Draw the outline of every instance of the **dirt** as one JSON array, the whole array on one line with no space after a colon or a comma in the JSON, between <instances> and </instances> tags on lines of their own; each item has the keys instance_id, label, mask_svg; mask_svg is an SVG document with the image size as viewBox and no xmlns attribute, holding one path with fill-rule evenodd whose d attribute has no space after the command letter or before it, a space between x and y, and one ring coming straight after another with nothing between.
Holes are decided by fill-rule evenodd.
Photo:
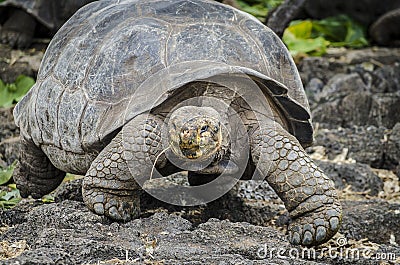
<instances>
[{"instance_id":1,"label":"dirt","mask_svg":"<svg viewBox=\"0 0 400 265\"><path fill-rule=\"evenodd\" d=\"M236 188L218 200L208 204L195 207L178 207L161 202L146 194L142 194L142 213L140 218L126 223L118 223L92 213L83 204L80 192L81 179L70 180L62 184L53 195L56 202L46 203L40 200L27 199L11 210L0 210L0 264L393 264L400 263L400 189L399 185L400 161L400 114L400 49L372 48L358 51L332 50L323 58L306 58L298 64L314 116L315 144L308 151L339 189L344 211L343 223L339 232L331 241L314 249L303 249L289 245L285 229L289 219L281 201L267 184L258 185L253 182L240 182ZM37 60L44 54L41 49L18 53L0 45L0 78L12 82L18 72L34 76L37 71ZM18 130L13 123L12 109L0 109L0 165L9 165L18 157ZM15 56L11 65L12 52Z\"/></svg>"}]
</instances>

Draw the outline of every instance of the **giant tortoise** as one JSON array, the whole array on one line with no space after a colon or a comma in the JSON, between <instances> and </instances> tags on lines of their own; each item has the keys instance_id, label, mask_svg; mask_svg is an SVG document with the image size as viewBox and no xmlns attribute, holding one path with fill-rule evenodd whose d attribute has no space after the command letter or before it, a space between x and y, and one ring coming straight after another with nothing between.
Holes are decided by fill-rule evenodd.
<instances>
[{"instance_id":1,"label":"giant tortoise","mask_svg":"<svg viewBox=\"0 0 400 265\"><path fill-rule=\"evenodd\" d=\"M155 171L164 176L187 170L189 183L195 187L207 186L222 176L234 179L252 179L256 174L267 181L281 198L290 214L289 239L293 244L314 245L327 241L338 231L341 220L341 208L333 182L318 168L303 149L313 142L313 133L309 106L295 65L288 51L277 36L255 18L230 6L207 0L149 0L103 0L94 2L80 9L54 36L44 56L36 83L14 110L15 121L20 128L22 143L19 162L14 177L23 197L39 198L55 189L62 181L66 172L85 174L83 182L83 198L87 206L96 213L117 220L127 221L139 215L139 195L145 181L150 179Z\"/></svg>"}]
</instances>

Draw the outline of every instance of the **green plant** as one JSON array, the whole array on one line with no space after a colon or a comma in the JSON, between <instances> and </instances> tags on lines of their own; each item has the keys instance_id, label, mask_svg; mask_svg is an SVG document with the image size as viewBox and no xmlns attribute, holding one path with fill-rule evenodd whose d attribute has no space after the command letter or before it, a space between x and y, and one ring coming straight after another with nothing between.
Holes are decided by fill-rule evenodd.
<instances>
[{"instance_id":1,"label":"green plant","mask_svg":"<svg viewBox=\"0 0 400 265\"><path fill-rule=\"evenodd\" d=\"M9 107L13 105L14 103L19 102L22 98L29 90L34 84L35 82L33 78L27 76L21 75L19 75L16 79L14 83L9 84L5 84L1 79L0 82L0 107Z\"/></svg>"},{"instance_id":2,"label":"green plant","mask_svg":"<svg viewBox=\"0 0 400 265\"><path fill-rule=\"evenodd\" d=\"M13 207L20 202L21 198L20 194L18 189L17 189L15 184L9 184L5 189L1 189L0 192L0 208L11 208ZM7 183L11 180L14 169L16 165L16 161L6 168L0 168L0 185L3 185Z\"/></svg>"},{"instance_id":3,"label":"green plant","mask_svg":"<svg viewBox=\"0 0 400 265\"><path fill-rule=\"evenodd\" d=\"M14 161L11 165L6 168L0 168L0 185L3 185L10 181L11 178L15 167L16 165L16 161Z\"/></svg>"},{"instance_id":4,"label":"green plant","mask_svg":"<svg viewBox=\"0 0 400 265\"><path fill-rule=\"evenodd\" d=\"M262 21L264 21L268 12L279 5L284 1L282 0L237 0L238 7L242 10L248 13L249 13L257 18Z\"/></svg>"},{"instance_id":5,"label":"green plant","mask_svg":"<svg viewBox=\"0 0 400 265\"><path fill-rule=\"evenodd\" d=\"M4 209L8 209L13 207L17 205L21 200L21 197L19 191L16 187L15 184L11 184L7 186L7 190L0 190L0 208Z\"/></svg>"},{"instance_id":6,"label":"green plant","mask_svg":"<svg viewBox=\"0 0 400 265\"><path fill-rule=\"evenodd\" d=\"M349 17L345 15L338 15L340 16L331 17L321 20L302 20L292 21L289 27L284 31L283 40L294 57L301 55L307 54L315 56L319 56L325 54L328 47L339 47L360 48L368 45L368 42L365 36L367 31L364 28Z\"/></svg>"}]
</instances>

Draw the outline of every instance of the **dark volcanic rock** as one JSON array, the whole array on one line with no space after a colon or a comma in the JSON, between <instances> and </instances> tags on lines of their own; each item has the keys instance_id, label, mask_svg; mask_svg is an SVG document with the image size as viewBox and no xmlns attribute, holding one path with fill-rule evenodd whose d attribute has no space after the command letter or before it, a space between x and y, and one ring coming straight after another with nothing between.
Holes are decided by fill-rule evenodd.
<instances>
[{"instance_id":1,"label":"dark volcanic rock","mask_svg":"<svg viewBox=\"0 0 400 265\"><path fill-rule=\"evenodd\" d=\"M315 133L315 146L321 145L325 147L328 158L333 159L338 155L342 153L344 149L348 149L347 157L355 160L358 162L364 163L376 168L395 169L398 165L400 160L398 134L400 134L400 126L398 125L394 126L392 130L387 129L383 127L367 126L352 126L349 128L321 128L322 124Z\"/></svg>"},{"instance_id":2,"label":"dark volcanic rock","mask_svg":"<svg viewBox=\"0 0 400 265\"><path fill-rule=\"evenodd\" d=\"M342 226L340 230L347 238L351 238L359 240L367 237L370 241L382 244L390 242L391 235L393 235L397 242L400 237L400 224L399 220L400 216L400 203L389 203L383 200L370 200L366 201L343 201L344 216Z\"/></svg>"},{"instance_id":3,"label":"dark volcanic rock","mask_svg":"<svg viewBox=\"0 0 400 265\"><path fill-rule=\"evenodd\" d=\"M388 88L388 85L380 85L385 82L378 82L376 78L367 85L362 76L358 73L353 73L349 74L339 74L332 77L324 87L315 81L311 82L305 88L312 90L307 93L312 95L309 100L313 100L312 105L312 112L314 121L344 126L359 125L366 125L383 126L391 129L397 122L400 122L400 116L396 114L400 113L400 91L383 93L371 91L381 89L384 91L394 91L393 87ZM323 88L318 91L319 86ZM373 83L380 86L373 86Z\"/></svg>"},{"instance_id":4,"label":"dark volcanic rock","mask_svg":"<svg viewBox=\"0 0 400 265\"><path fill-rule=\"evenodd\" d=\"M102 261L114 262L127 260L127 264L137 264L162 262L162 264L300 264L375 264L365 260L338 260L327 258L319 260L307 260L292 253L301 253L301 248L295 248L288 243L285 234L273 227L263 227L241 222L236 223L211 219L195 227L191 222L173 214L157 213L147 218L136 219L127 223L119 223L111 222L88 211L82 203L66 200L61 203L30 205L20 205L16 209L21 208L25 215L25 221L10 227L0 235L0 242L16 242L24 239L30 247L19 256L0 263L5 264L71 264L94 263ZM391 233L397 237L400 230L396 221L400 207L382 202L344 202L344 210L347 214L343 221L342 233L348 238L357 238L370 237L375 241L382 240L386 243ZM373 230L364 225L368 222L379 227ZM280 255L274 254L273 249L283 251ZM380 232L383 225L379 222L384 222L385 233ZM7 213L0 210L1 219Z\"/></svg>"},{"instance_id":5,"label":"dark volcanic rock","mask_svg":"<svg viewBox=\"0 0 400 265\"><path fill-rule=\"evenodd\" d=\"M400 91L400 78L399 80L400 72L400 63L396 63L393 65L384 65L373 72L374 78L372 86L375 92L385 93L390 92L388 93Z\"/></svg>"},{"instance_id":6,"label":"dark volcanic rock","mask_svg":"<svg viewBox=\"0 0 400 265\"><path fill-rule=\"evenodd\" d=\"M311 79L316 78L320 79L324 84L331 78L336 74L341 73L346 73L348 68L347 64L335 61L330 62L328 58L320 57L306 57L299 63L298 67L300 74L302 80L305 85L309 83Z\"/></svg>"},{"instance_id":7,"label":"dark volcanic rock","mask_svg":"<svg viewBox=\"0 0 400 265\"><path fill-rule=\"evenodd\" d=\"M400 112L400 93L371 94L370 92L357 91L359 92L351 92L342 98L329 101L324 103L320 103L312 112L315 121L343 126L360 125L366 125L383 126L391 129L397 122L400 122L400 116L396 115Z\"/></svg>"},{"instance_id":8,"label":"dark volcanic rock","mask_svg":"<svg viewBox=\"0 0 400 265\"><path fill-rule=\"evenodd\" d=\"M176 214L156 213L147 218L136 219L127 223L115 223L92 213L80 202L66 200L60 203L40 204L27 202L16 207L13 211L19 211L24 217L17 220L9 219L8 211L0 211L1 220L8 218L9 225L14 224L0 234L0 242L14 243L24 240L31 247L17 257L1 262L3 264L79 264L106 261L110 264L117 261L125 261L129 264L157 263L168 264L308 264L376 264L368 260L345 260L336 258L320 257L308 260L298 255L302 250L289 244L284 233L273 226L261 227L242 222L221 221L213 218L196 226ZM400 205L379 201L343 201L345 215L340 232L348 239L356 239L369 238L372 242L389 243L392 234L395 238L400 238L398 218L400 213ZM389 247L385 251L397 251L397 248ZM277 255L278 250L283 252Z\"/></svg>"},{"instance_id":9,"label":"dark volcanic rock","mask_svg":"<svg viewBox=\"0 0 400 265\"><path fill-rule=\"evenodd\" d=\"M64 200L72 200L76 201L83 202L82 193L82 183L83 179L79 179L75 180L62 183L53 193L54 199L56 202L60 202Z\"/></svg>"},{"instance_id":10,"label":"dark volcanic rock","mask_svg":"<svg viewBox=\"0 0 400 265\"><path fill-rule=\"evenodd\" d=\"M289 245L284 234L276 229L251 225L247 223L235 223L213 219L194 228L189 221L171 214L157 213L148 218L137 219L127 223L110 223L103 218L89 212L82 203L67 200L60 203L48 204L32 207L30 212L26 213L26 222L13 226L0 235L0 241L15 242L24 239L31 248L18 257L4 262L6 264L69 264L94 263L118 258L123 261L127 258L131 261L142 263L146 260L155 262L163 260L168 264L197 264L204 261L208 264L236 264L240 262L244 264L254 261L254 264L264 264L258 255L258 250L266 244L270 247L290 249ZM301 260L287 259L292 264L316 264ZM283 262L282 258L267 260L274 262ZM0 212L1 218L5 212Z\"/></svg>"},{"instance_id":11,"label":"dark volcanic rock","mask_svg":"<svg viewBox=\"0 0 400 265\"><path fill-rule=\"evenodd\" d=\"M314 122L321 122L335 126L349 127L353 125L371 125L391 128L400 121L400 82L398 76L400 76L400 49L379 49L376 53L370 49L365 49L361 51L351 51L343 58L338 54L334 54L329 57L316 58L312 57L304 59L299 66L300 72L311 107Z\"/></svg>"},{"instance_id":12,"label":"dark volcanic rock","mask_svg":"<svg viewBox=\"0 0 400 265\"><path fill-rule=\"evenodd\" d=\"M13 108L0 108L0 161L4 160L6 164L10 164L17 159L18 155L19 145L19 131L14 122L12 112Z\"/></svg>"},{"instance_id":13,"label":"dark volcanic rock","mask_svg":"<svg viewBox=\"0 0 400 265\"><path fill-rule=\"evenodd\" d=\"M379 47L380 48L370 48L351 50L335 50L323 57L308 57L299 62L298 67L303 84L307 85L312 78L319 78L325 85L333 77L338 74L345 74L358 73L363 77L364 83L372 87L372 91L381 92L392 92L399 91L399 80L398 75L400 71L400 48L391 49ZM381 88L375 91L374 87Z\"/></svg>"},{"instance_id":14,"label":"dark volcanic rock","mask_svg":"<svg viewBox=\"0 0 400 265\"><path fill-rule=\"evenodd\" d=\"M383 190L383 183L382 179L378 177L378 175L374 173L368 165L359 163L337 163L322 161L317 161L317 163L322 170L335 182L335 187L338 189L344 189L347 185L351 185L351 190L359 192L364 192L369 191L369 195L378 195L379 192Z\"/></svg>"},{"instance_id":15,"label":"dark volcanic rock","mask_svg":"<svg viewBox=\"0 0 400 265\"><path fill-rule=\"evenodd\" d=\"M396 161L398 164L400 160L400 123L397 123L393 128L389 137L388 136L388 141L386 151L386 158L392 160L395 165Z\"/></svg>"}]
</instances>

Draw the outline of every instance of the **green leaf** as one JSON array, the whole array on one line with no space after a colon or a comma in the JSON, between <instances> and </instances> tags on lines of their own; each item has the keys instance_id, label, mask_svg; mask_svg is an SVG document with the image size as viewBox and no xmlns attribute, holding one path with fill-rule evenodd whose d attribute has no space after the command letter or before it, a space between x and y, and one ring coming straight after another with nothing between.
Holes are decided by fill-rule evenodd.
<instances>
[{"instance_id":1,"label":"green leaf","mask_svg":"<svg viewBox=\"0 0 400 265\"><path fill-rule=\"evenodd\" d=\"M339 16L327 18L322 20L303 20L293 21L285 31L283 36L283 40L294 57L300 54L307 54L317 56L323 55L326 51L327 47L331 46L336 47L344 47L357 48L367 46L368 42L365 37L365 29L347 16L343 15L339 15Z\"/></svg>"},{"instance_id":2,"label":"green leaf","mask_svg":"<svg viewBox=\"0 0 400 265\"><path fill-rule=\"evenodd\" d=\"M16 184L14 183L10 184L8 184L8 187L11 189L17 189L16 186Z\"/></svg>"},{"instance_id":3,"label":"green leaf","mask_svg":"<svg viewBox=\"0 0 400 265\"><path fill-rule=\"evenodd\" d=\"M0 185L2 185L6 183L11 179L16 163L16 161L14 161L11 165L6 168L0 168Z\"/></svg>"},{"instance_id":4,"label":"green leaf","mask_svg":"<svg viewBox=\"0 0 400 265\"><path fill-rule=\"evenodd\" d=\"M250 14L262 21L264 21L269 11L277 6L283 2L283 0L238 0L236 1L241 10Z\"/></svg>"},{"instance_id":5,"label":"green leaf","mask_svg":"<svg viewBox=\"0 0 400 265\"><path fill-rule=\"evenodd\" d=\"M246 12L249 13L259 19L265 18L268 12L268 8L264 7L264 6L259 4L259 5L250 6L248 5L242 6L242 8L241 9Z\"/></svg>"},{"instance_id":6,"label":"green leaf","mask_svg":"<svg viewBox=\"0 0 400 265\"><path fill-rule=\"evenodd\" d=\"M283 36L283 40L287 46L291 53L293 57L295 57L301 54L308 54L312 55L317 56L323 55L326 51L327 46L329 45L329 41L326 41L323 37L311 38L312 28L312 22L308 20L304 21L294 21L285 31Z\"/></svg>"},{"instance_id":7,"label":"green leaf","mask_svg":"<svg viewBox=\"0 0 400 265\"><path fill-rule=\"evenodd\" d=\"M21 198L14 198L6 201L0 200L0 208L7 209L9 209L15 207L21 200Z\"/></svg>"},{"instance_id":8,"label":"green leaf","mask_svg":"<svg viewBox=\"0 0 400 265\"><path fill-rule=\"evenodd\" d=\"M6 193L5 195L1 197L3 200L8 201L14 198L16 198L20 197L20 194L18 189L12 189L12 190Z\"/></svg>"},{"instance_id":9,"label":"green leaf","mask_svg":"<svg viewBox=\"0 0 400 265\"><path fill-rule=\"evenodd\" d=\"M321 36L325 38L330 41L332 46L343 46L347 47L356 48L367 46L368 42L365 37L366 33L366 29L346 15L338 15L340 16L330 17L323 20L313 22L313 34L317 36Z\"/></svg>"},{"instance_id":10,"label":"green leaf","mask_svg":"<svg viewBox=\"0 0 400 265\"><path fill-rule=\"evenodd\" d=\"M18 204L21 200L23 198L21 198L19 190L15 188L14 189L12 184L7 187L11 190L9 191L1 191L0 194L0 208L4 208L8 209L13 207Z\"/></svg>"},{"instance_id":11,"label":"green leaf","mask_svg":"<svg viewBox=\"0 0 400 265\"><path fill-rule=\"evenodd\" d=\"M2 81L0 79L0 107L8 107L12 105L13 100L13 96L10 92L7 85Z\"/></svg>"},{"instance_id":12,"label":"green leaf","mask_svg":"<svg viewBox=\"0 0 400 265\"><path fill-rule=\"evenodd\" d=\"M4 82L0 80L0 107L8 107L12 106L14 102L19 102L28 91L34 85L35 81L33 78L27 76L21 75L19 75L16 79L14 83L9 84L5 84Z\"/></svg>"},{"instance_id":13,"label":"green leaf","mask_svg":"<svg viewBox=\"0 0 400 265\"><path fill-rule=\"evenodd\" d=\"M35 80L32 78L27 76L21 75L19 75L16 79L15 83L17 90L15 94L15 101L19 102L22 98L29 90L35 83Z\"/></svg>"},{"instance_id":14,"label":"green leaf","mask_svg":"<svg viewBox=\"0 0 400 265\"><path fill-rule=\"evenodd\" d=\"M311 38L311 36L313 24L310 20L306 20L302 21L297 20L290 23L290 26L286 29L292 34L293 34L296 39L307 39Z\"/></svg>"},{"instance_id":15,"label":"green leaf","mask_svg":"<svg viewBox=\"0 0 400 265\"><path fill-rule=\"evenodd\" d=\"M48 195L44 195L41 199L43 203L53 203L55 200L54 196L53 196L49 194Z\"/></svg>"}]
</instances>

